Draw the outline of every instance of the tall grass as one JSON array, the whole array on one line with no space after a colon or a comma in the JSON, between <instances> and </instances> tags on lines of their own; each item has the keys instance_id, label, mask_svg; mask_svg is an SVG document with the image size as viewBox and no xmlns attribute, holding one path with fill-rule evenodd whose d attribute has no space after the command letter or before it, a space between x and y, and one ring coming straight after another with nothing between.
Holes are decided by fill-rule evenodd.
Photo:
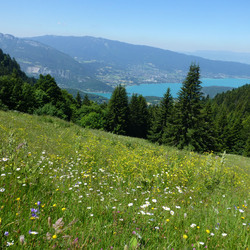
<instances>
[{"instance_id":1,"label":"tall grass","mask_svg":"<svg viewBox=\"0 0 250 250\"><path fill-rule=\"evenodd\" d=\"M143 140L118 136L100 131L87 130L55 118L32 116L15 112L0 112L0 247L4 249L8 246L23 249L48 249L52 248L73 249L186 249L200 248L221 249L247 249L249 242L249 172L250 160L247 158L224 155L218 156L211 154L201 155L186 151L179 151L173 148L155 145Z\"/></svg>"}]
</instances>

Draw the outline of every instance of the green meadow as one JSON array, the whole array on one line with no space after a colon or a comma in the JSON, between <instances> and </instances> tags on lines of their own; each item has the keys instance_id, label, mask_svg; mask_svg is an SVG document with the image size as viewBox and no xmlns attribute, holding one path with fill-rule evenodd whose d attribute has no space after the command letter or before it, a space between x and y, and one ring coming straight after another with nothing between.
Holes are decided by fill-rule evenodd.
<instances>
[{"instance_id":1,"label":"green meadow","mask_svg":"<svg viewBox=\"0 0 250 250\"><path fill-rule=\"evenodd\" d=\"M224 154L199 154L187 151L179 151L174 148L153 144L145 140L120 136L101 131L85 129L71 123L47 116L33 116L17 112L0 112L0 248L25 249L203 249L248 249L250 224L249 215L250 158Z\"/></svg>"}]
</instances>

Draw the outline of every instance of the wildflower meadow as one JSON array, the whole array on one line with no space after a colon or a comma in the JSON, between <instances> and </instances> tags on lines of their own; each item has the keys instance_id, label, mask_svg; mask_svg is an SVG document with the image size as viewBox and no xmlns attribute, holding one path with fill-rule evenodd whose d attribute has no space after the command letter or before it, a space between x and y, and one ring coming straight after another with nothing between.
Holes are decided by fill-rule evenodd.
<instances>
[{"instance_id":1,"label":"wildflower meadow","mask_svg":"<svg viewBox=\"0 0 250 250\"><path fill-rule=\"evenodd\" d=\"M248 249L250 224L249 213L250 159L233 155L209 153L203 155L187 151L179 151L174 148L156 145L144 140L120 136L100 131L85 129L59 119L45 116L32 116L16 112L0 112L0 248L27 249L168 249Z\"/></svg>"}]
</instances>

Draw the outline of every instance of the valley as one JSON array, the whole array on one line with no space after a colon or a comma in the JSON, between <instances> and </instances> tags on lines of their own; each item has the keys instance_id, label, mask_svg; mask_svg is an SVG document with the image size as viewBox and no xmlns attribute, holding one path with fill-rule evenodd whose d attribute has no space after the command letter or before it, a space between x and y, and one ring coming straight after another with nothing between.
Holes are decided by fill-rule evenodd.
<instances>
[{"instance_id":1,"label":"valley","mask_svg":"<svg viewBox=\"0 0 250 250\"><path fill-rule=\"evenodd\" d=\"M148 84L163 83L181 83L184 79L187 73L190 63L195 62L200 65L202 78L250 78L250 65L241 63L217 61L205 59L201 57L189 55L147 46L130 44L106 39L86 36L82 37L58 36L46 36L23 38L18 38L11 35L0 34L0 47L3 51L16 59L25 73L36 78L41 74L49 74L56 79L59 86L63 88L71 88L87 92L101 92L99 93L111 92L119 84L126 86L130 86L148 83Z\"/></svg>"}]
</instances>

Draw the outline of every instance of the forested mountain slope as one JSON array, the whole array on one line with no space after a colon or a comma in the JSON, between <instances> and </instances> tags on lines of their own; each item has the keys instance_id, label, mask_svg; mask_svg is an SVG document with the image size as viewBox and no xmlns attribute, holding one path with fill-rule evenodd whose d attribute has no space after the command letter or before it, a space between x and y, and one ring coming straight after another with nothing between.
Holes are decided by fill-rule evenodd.
<instances>
[{"instance_id":1,"label":"forested mountain slope","mask_svg":"<svg viewBox=\"0 0 250 250\"><path fill-rule=\"evenodd\" d=\"M213 102L219 105L221 105L228 111L226 112L238 111L236 112L241 112L241 114L245 116L250 114L250 84L247 84L243 86L224 93L218 94L217 94L213 100Z\"/></svg>"},{"instance_id":2,"label":"forested mountain slope","mask_svg":"<svg viewBox=\"0 0 250 250\"><path fill-rule=\"evenodd\" d=\"M216 121L216 125L218 133L218 138L221 142L224 148L227 152L238 153L245 151L245 155L250 156L250 83L243 86L224 93L218 94L216 96L211 102L213 107L214 119Z\"/></svg>"}]
</instances>

